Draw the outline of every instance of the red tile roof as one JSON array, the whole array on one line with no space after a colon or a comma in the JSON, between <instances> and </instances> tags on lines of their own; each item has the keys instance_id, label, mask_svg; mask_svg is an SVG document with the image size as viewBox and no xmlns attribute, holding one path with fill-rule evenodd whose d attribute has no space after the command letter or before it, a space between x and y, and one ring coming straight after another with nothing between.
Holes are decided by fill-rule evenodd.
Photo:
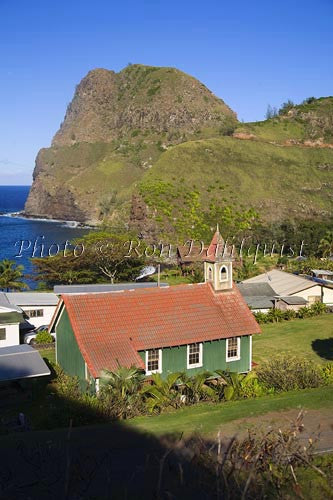
<instances>
[{"instance_id":1,"label":"red tile roof","mask_svg":"<svg viewBox=\"0 0 333 500\"><path fill-rule=\"evenodd\" d=\"M210 284L204 284L183 285L161 288L138 289L131 291L65 295L62 296L79 347L92 375L98 377L102 369L115 370L119 365L127 366L134 365L145 367L137 352L145 349L175 346L198 342L251 334L260 333L260 328L236 286L232 290L215 293Z\"/></svg>"}]
</instances>

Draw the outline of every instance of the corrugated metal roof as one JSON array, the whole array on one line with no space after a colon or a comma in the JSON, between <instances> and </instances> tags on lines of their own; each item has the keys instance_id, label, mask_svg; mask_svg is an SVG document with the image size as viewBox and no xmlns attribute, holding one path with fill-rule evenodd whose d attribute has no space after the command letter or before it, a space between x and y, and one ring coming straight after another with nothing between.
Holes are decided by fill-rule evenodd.
<instances>
[{"instance_id":1,"label":"corrugated metal roof","mask_svg":"<svg viewBox=\"0 0 333 500\"><path fill-rule=\"evenodd\" d=\"M312 281L293 274L282 271L275 269L270 271L248 279L243 281L244 284L251 283L267 283L275 290L276 294L283 296L293 295L294 294L301 291L313 287L319 284Z\"/></svg>"},{"instance_id":2,"label":"corrugated metal roof","mask_svg":"<svg viewBox=\"0 0 333 500\"><path fill-rule=\"evenodd\" d=\"M275 290L267 283L239 283L237 285L243 297L268 297L272 298L277 295L276 294Z\"/></svg>"},{"instance_id":3,"label":"corrugated metal roof","mask_svg":"<svg viewBox=\"0 0 333 500\"><path fill-rule=\"evenodd\" d=\"M285 297L279 297L277 298L283 301L287 304L290 305L307 305L308 301L302 297L296 296L289 296Z\"/></svg>"},{"instance_id":4,"label":"corrugated metal roof","mask_svg":"<svg viewBox=\"0 0 333 500\"><path fill-rule=\"evenodd\" d=\"M55 293L49 292L7 292L6 295L10 303L10 304L18 306L30 306L57 305L59 299Z\"/></svg>"},{"instance_id":5,"label":"corrugated metal roof","mask_svg":"<svg viewBox=\"0 0 333 500\"><path fill-rule=\"evenodd\" d=\"M38 351L27 345L24 344L15 346L0 348L0 381L5 381L50 375L50 371L46 364L41 357Z\"/></svg>"},{"instance_id":6,"label":"corrugated metal roof","mask_svg":"<svg viewBox=\"0 0 333 500\"><path fill-rule=\"evenodd\" d=\"M10 303L5 292L0 292L0 307L3 307L13 311L20 312L22 312L22 310L18 307Z\"/></svg>"},{"instance_id":7,"label":"corrugated metal roof","mask_svg":"<svg viewBox=\"0 0 333 500\"><path fill-rule=\"evenodd\" d=\"M312 269L311 271L315 274L321 274L326 275L333 276L333 272L329 270L317 269Z\"/></svg>"},{"instance_id":8,"label":"corrugated metal roof","mask_svg":"<svg viewBox=\"0 0 333 500\"><path fill-rule=\"evenodd\" d=\"M139 283L130 283L108 284L96 284L74 285L58 285L54 286L54 293L58 295L64 294L79 293L94 293L107 292L127 290L133 289L146 288L157 288L158 285L157 282L141 282ZM166 287L169 285L166 283L161 283L160 286L162 287Z\"/></svg>"},{"instance_id":9,"label":"corrugated metal roof","mask_svg":"<svg viewBox=\"0 0 333 500\"><path fill-rule=\"evenodd\" d=\"M244 297L245 300L248 305L251 309L269 309L273 308L274 304L274 300L275 299L264 296L258 296L254 297Z\"/></svg>"}]
</instances>

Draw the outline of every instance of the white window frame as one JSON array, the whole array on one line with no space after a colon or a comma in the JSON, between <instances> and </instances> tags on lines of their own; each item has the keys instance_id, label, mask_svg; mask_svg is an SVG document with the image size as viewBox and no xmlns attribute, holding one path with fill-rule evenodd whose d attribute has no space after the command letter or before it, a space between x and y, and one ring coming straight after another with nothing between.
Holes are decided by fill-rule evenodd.
<instances>
[{"instance_id":1,"label":"white window frame","mask_svg":"<svg viewBox=\"0 0 333 500\"><path fill-rule=\"evenodd\" d=\"M237 356L232 357L228 357L229 342L230 338L226 339L226 362L230 362L240 360L241 356L240 349L241 342L241 337L232 337L232 339L236 338L237 340L237 352L238 352Z\"/></svg>"},{"instance_id":2,"label":"white window frame","mask_svg":"<svg viewBox=\"0 0 333 500\"><path fill-rule=\"evenodd\" d=\"M159 365L157 370L148 370L148 352L156 349L150 349L145 351L145 361L146 375L150 375L156 373L162 373L162 349L158 349L159 358L158 359L158 365Z\"/></svg>"},{"instance_id":3,"label":"white window frame","mask_svg":"<svg viewBox=\"0 0 333 500\"><path fill-rule=\"evenodd\" d=\"M35 318L39 318L44 317L44 309L40 308L36 309L29 309L24 311L27 315L30 318L28 319ZM41 314L38 314L39 313Z\"/></svg>"},{"instance_id":4,"label":"white window frame","mask_svg":"<svg viewBox=\"0 0 333 500\"><path fill-rule=\"evenodd\" d=\"M203 366L203 344L201 341L200 343L196 343L188 344L187 347L187 369L189 369L201 367ZM192 344L198 344L199 346L199 363L191 364L189 362L190 349L190 345L194 345Z\"/></svg>"},{"instance_id":5,"label":"white window frame","mask_svg":"<svg viewBox=\"0 0 333 500\"><path fill-rule=\"evenodd\" d=\"M229 271L227 266L223 265L222 265L219 272L219 281L222 283L227 282L229 277ZM222 279L222 270L225 269L225 278Z\"/></svg>"}]
</instances>

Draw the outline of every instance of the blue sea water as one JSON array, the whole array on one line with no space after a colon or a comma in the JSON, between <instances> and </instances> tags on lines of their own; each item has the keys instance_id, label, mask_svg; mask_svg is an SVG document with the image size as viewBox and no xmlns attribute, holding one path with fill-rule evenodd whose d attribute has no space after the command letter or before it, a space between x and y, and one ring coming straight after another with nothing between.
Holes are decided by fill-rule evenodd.
<instances>
[{"instance_id":1,"label":"blue sea water","mask_svg":"<svg viewBox=\"0 0 333 500\"><path fill-rule=\"evenodd\" d=\"M32 267L30 259L34 252L36 257L47 256L49 251L55 254L58 244L61 252L66 242L87 233L89 229L71 227L69 223L63 222L29 219L18 217L13 217L9 214L22 211L29 192L30 186L0 186L0 220L0 260L6 258L24 266L24 274L32 274ZM27 282L32 289L36 286L35 282L27 278Z\"/></svg>"}]
</instances>

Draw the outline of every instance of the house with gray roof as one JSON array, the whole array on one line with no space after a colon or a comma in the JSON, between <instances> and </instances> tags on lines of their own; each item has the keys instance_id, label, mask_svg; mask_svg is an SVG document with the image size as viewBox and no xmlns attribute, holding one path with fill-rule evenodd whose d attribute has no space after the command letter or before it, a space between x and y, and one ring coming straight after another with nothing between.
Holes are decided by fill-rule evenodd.
<instances>
[{"instance_id":1,"label":"house with gray roof","mask_svg":"<svg viewBox=\"0 0 333 500\"><path fill-rule=\"evenodd\" d=\"M21 310L16 306L11 305L5 293L0 291L0 348L16 345L20 344L19 328L20 324L23 320L23 314Z\"/></svg>"},{"instance_id":2,"label":"house with gray roof","mask_svg":"<svg viewBox=\"0 0 333 500\"><path fill-rule=\"evenodd\" d=\"M280 296L276 299L275 303L275 307L282 310L291 310L298 311L300 308L308 306L308 301L302 297L298 296L292 296L280 297Z\"/></svg>"},{"instance_id":3,"label":"house with gray roof","mask_svg":"<svg viewBox=\"0 0 333 500\"><path fill-rule=\"evenodd\" d=\"M9 292L5 294L11 306L18 308L21 311L23 311L24 315L32 326L36 328L43 325L47 325L50 323L59 300L56 294L48 292Z\"/></svg>"},{"instance_id":4,"label":"house with gray roof","mask_svg":"<svg viewBox=\"0 0 333 500\"><path fill-rule=\"evenodd\" d=\"M333 305L333 288L323 283L319 283L309 278L282 271L277 269L272 270L261 274L243 281L244 284L265 283L270 285L274 290L278 296L283 297L298 296L306 300L309 305L319 301L327 305Z\"/></svg>"},{"instance_id":5,"label":"house with gray roof","mask_svg":"<svg viewBox=\"0 0 333 500\"><path fill-rule=\"evenodd\" d=\"M239 283L237 285L240 292L245 300L247 304L253 312L260 312L267 313L270 309L274 308L274 305L276 293L271 286L267 283Z\"/></svg>"}]
</instances>

